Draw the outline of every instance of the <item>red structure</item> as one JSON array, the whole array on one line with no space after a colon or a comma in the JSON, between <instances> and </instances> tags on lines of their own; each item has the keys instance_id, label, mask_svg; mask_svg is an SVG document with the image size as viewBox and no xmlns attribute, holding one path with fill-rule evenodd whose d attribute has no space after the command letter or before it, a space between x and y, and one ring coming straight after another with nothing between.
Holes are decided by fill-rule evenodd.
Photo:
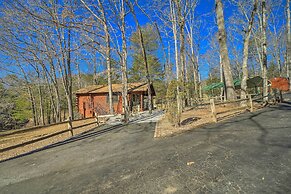
<instances>
[{"instance_id":1,"label":"red structure","mask_svg":"<svg viewBox=\"0 0 291 194\"><path fill-rule=\"evenodd\" d=\"M271 79L270 80L271 84L271 88L273 89L277 89L281 91L289 91L289 80L286 78L280 77L276 77Z\"/></svg>"},{"instance_id":2,"label":"red structure","mask_svg":"<svg viewBox=\"0 0 291 194\"><path fill-rule=\"evenodd\" d=\"M88 118L94 116L95 112L99 115L103 115L110 114L109 109L109 103L108 86L102 85L94 85L78 90L76 93L76 104L78 108L78 112L84 117L82 118ZM148 95L148 89L146 83L128 83L128 103L131 111L143 111L147 109L147 101L146 99ZM115 114L123 114L122 99L122 84L112 84L113 96L113 106ZM155 95L155 90L151 84L151 92L154 97Z\"/></svg>"}]
</instances>

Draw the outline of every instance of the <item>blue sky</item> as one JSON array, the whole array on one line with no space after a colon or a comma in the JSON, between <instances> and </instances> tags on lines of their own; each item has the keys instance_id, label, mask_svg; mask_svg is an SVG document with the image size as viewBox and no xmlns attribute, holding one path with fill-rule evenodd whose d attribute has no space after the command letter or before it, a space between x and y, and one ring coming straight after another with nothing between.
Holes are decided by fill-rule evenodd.
<instances>
[{"instance_id":1,"label":"blue sky","mask_svg":"<svg viewBox=\"0 0 291 194\"><path fill-rule=\"evenodd\" d=\"M199 31L200 35L203 38L199 40L200 48L199 55L203 55L210 47L209 42L209 38L204 38L210 35L213 35L217 32L217 28L215 24L215 11L214 13L215 1L213 0L200 0L200 1L196 8L196 15L201 16L202 20L203 20L203 24ZM229 25L228 21L231 16L236 12L236 7L230 4L228 0L223 0L224 5L224 9L225 21L226 25ZM207 78L209 70L208 64L203 61L200 61L200 71L202 75L202 78ZM139 21L141 25L145 25L151 22L140 10L136 9ZM127 22L132 29L128 32L131 33L136 27L133 18L129 15L127 18ZM283 17L278 19L278 24L279 26L284 24L284 8L281 8L276 11L281 12L280 17ZM88 68L87 64L79 64L84 72L88 72ZM163 58L163 54L159 51L158 55L161 61L164 62ZM2 63L7 57L0 54L0 59ZM241 49L243 45L238 43L234 46ZM143 1L139 0L141 5L148 3L150 1ZM131 60L129 57L129 62L128 66L131 67ZM5 73L1 70L0 76ZM285 5L285 0L282 1L283 5ZM2 6L2 2L0 0L0 6ZM163 25L159 21L158 24ZM164 45L166 45L166 41L164 41ZM9 59L6 63L10 63ZM150 15L152 13L147 13Z\"/></svg>"},{"instance_id":2,"label":"blue sky","mask_svg":"<svg viewBox=\"0 0 291 194\"><path fill-rule=\"evenodd\" d=\"M195 11L197 16L201 17L202 21L203 19L203 24L199 31L200 35L203 38L199 41L200 47L199 55L203 55L209 48L209 39L203 37L206 37L216 32L217 30L216 24L215 21L216 20L215 15L215 1L213 0L201 0L197 6ZM227 9L224 9L225 18L226 22L230 16L231 17L233 13L234 9L234 6L224 1L226 4L223 6ZM138 10L137 9L138 14L138 18L141 25L146 25L147 23L151 23L151 21L143 14ZM207 78L208 76L209 69L207 64L202 64L200 70L201 75L203 79ZM130 17L130 21L128 18L128 22L132 25L134 26L136 25L131 22L133 22ZM157 54L161 57L161 61L163 61L162 57L163 57L162 53ZM164 46L168 43L164 42ZM173 58L172 61L174 63ZM139 1L142 2L144 1Z\"/></svg>"}]
</instances>

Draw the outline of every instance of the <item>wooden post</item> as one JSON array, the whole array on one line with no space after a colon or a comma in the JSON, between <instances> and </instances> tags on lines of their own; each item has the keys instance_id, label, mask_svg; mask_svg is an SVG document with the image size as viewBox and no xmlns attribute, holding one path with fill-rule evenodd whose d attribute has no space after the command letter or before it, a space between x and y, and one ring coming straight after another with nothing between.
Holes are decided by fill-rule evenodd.
<instances>
[{"instance_id":1,"label":"wooden post","mask_svg":"<svg viewBox=\"0 0 291 194\"><path fill-rule=\"evenodd\" d=\"M210 99L210 105L213 118L214 122L217 123L217 115L215 107L214 99Z\"/></svg>"},{"instance_id":2,"label":"wooden post","mask_svg":"<svg viewBox=\"0 0 291 194\"><path fill-rule=\"evenodd\" d=\"M251 94L249 94L249 98L250 108L250 112L253 112L253 103L252 99Z\"/></svg>"},{"instance_id":3,"label":"wooden post","mask_svg":"<svg viewBox=\"0 0 291 194\"><path fill-rule=\"evenodd\" d=\"M97 126L101 125L99 124L99 120L97 112L94 112L95 119Z\"/></svg>"},{"instance_id":4,"label":"wooden post","mask_svg":"<svg viewBox=\"0 0 291 194\"><path fill-rule=\"evenodd\" d=\"M68 119L68 129L70 130L72 137L74 134L73 133L72 120L70 116Z\"/></svg>"},{"instance_id":5,"label":"wooden post","mask_svg":"<svg viewBox=\"0 0 291 194\"><path fill-rule=\"evenodd\" d=\"M143 93L141 93L140 100L140 111L143 111L144 109L144 98Z\"/></svg>"},{"instance_id":6,"label":"wooden post","mask_svg":"<svg viewBox=\"0 0 291 194\"><path fill-rule=\"evenodd\" d=\"M283 101L283 97L282 92L283 91L279 90L279 102L282 103Z\"/></svg>"},{"instance_id":7,"label":"wooden post","mask_svg":"<svg viewBox=\"0 0 291 194\"><path fill-rule=\"evenodd\" d=\"M140 112L140 105L137 105L137 112Z\"/></svg>"}]
</instances>

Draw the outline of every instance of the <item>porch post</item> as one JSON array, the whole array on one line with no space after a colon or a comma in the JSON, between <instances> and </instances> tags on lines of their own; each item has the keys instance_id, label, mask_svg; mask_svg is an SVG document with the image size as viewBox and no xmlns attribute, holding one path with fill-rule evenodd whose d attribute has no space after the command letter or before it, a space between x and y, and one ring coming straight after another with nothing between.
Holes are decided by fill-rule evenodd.
<instances>
[{"instance_id":1,"label":"porch post","mask_svg":"<svg viewBox=\"0 0 291 194\"><path fill-rule=\"evenodd\" d=\"M143 93L141 93L140 100L140 111L143 111L144 105L143 100L144 96L143 98Z\"/></svg>"}]
</instances>

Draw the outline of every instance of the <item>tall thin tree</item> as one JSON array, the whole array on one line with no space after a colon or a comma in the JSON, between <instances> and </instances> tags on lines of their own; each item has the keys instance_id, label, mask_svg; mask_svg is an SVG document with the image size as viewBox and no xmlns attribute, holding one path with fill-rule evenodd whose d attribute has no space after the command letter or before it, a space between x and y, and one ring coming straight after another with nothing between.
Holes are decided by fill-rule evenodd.
<instances>
[{"instance_id":1,"label":"tall thin tree","mask_svg":"<svg viewBox=\"0 0 291 194\"><path fill-rule=\"evenodd\" d=\"M215 5L216 14L218 29L218 34L219 32L218 38L220 50L221 60L223 67L224 74L225 78L226 88L226 97L228 100L232 99L236 99L236 95L233 80L232 72L231 70L229 57L227 45L226 40L226 33L225 26L223 9L223 5L221 0L215 0L216 7Z\"/></svg>"},{"instance_id":2,"label":"tall thin tree","mask_svg":"<svg viewBox=\"0 0 291 194\"><path fill-rule=\"evenodd\" d=\"M291 23L290 12L290 0L286 0L286 10L287 20L286 24L287 32L286 30L287 34L287 49L286 58L288 71L289 85L290 88L289 89L291 92L291 34L290 29L291 31L290 27Z\"/></svg>"},{"instance_id":3,"label":"tall thin tree","mask_svg":"<svg viewBox=\"0 0 291 194\"><path fill-rule=\"evenodd\" d=\"M241 99L247 98L246 97L247 91L246 93L247 87L248 69L248 60L249 46L249 42L252 28L256 12L257 8L258 0L255 0L253 6L252 12L249 21L248 26L245 32L244 44L243 51L243 61L242 70L243 76L242 74L241 89Z\"/></svg>"},{"instance_id":4,"label":"tall thin tree","mask_svg":"<svg viewBox=\"0 0 291 194\"><path fill-rule=\"evenodd\" d=\"M143 35L140 24L137 18L133 5L129 0L125 0L134 18L134 20L138 30L139 40L140 45L143 58L143 60L146 70L146 78L148 90L148 104L149 112L151 115L153 107L152 102L152 98L151 83L149 71L149 67L148 64L146 51L144 41Z\"/></svg>"},{"instance_id":5,"label":"tall thin tree","mask_svg":"<svg viewBox=\"0 0 291 194\"><path fill-rule=\"evenodd\" d=\"M266 0L262 0L261 3L262 10L261 8L262 14L261 12L262 16L261 26L262 32L262 70L263 86L263 90L264 102L267 102L268 98L267 96L268 92L268 86L267 69L267 40L266 33L267 29L266 8Z\"/></svg>"}]
</instances>

